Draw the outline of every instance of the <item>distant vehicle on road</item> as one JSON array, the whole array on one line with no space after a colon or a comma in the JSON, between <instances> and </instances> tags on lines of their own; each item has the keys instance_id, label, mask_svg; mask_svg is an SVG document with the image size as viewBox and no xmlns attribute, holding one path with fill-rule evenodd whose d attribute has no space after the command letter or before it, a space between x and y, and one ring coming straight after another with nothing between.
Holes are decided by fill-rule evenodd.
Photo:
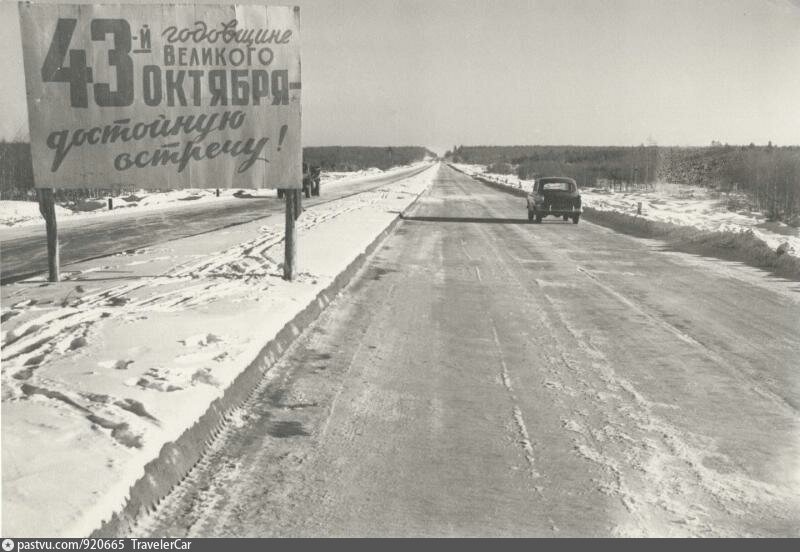
<instances>
[{"instance_id":1,"label":"distant vehicle on road","mask_svg":"<svg viewBox=\"0 0 800 552\"><path fill-rule=\"evenodd\" d=\"M574 179L566 177L543 177L535 180L532 192L527 197L528 220L539 224L545 216L551 216L562 217L565 222L571 218L574 224L578 224L581 213L581 197Z\"/></svg>"},{"instance_id":2,"label":"distant vehicle on road","mask_svg":"<svg viewBox=\"0 0 800 552\"><path fill-rule=\"evenodd\" d=\"M310 198L312 196L319 196L321 187L321 167L317 166L311 166L303 162L303 175L302 190L306 198ZM279 188L278 193L279 198L283 198L283 191Z\"/></svg>"},{"instance_id":3,"label":"distant vehicle on road","mask_svg":"<svg viewBox=\"0 0 800 552\"><path fill-rule=\"evenodd\" d=\"M320 180L321 168L318 166L311 166L303 163L303 189L307 198L311 196L320 196Z\"/></svg>"}]
</instances>

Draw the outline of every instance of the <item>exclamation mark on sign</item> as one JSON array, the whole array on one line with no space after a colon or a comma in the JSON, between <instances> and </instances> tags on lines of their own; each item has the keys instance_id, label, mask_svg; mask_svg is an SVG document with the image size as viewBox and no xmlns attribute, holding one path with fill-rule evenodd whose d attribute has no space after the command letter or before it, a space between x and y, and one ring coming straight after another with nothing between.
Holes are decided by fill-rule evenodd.
<instances>
[{"instance_id":1,"label":"exclamation mark on sign","mask_svg":"<svg viewBox=\"0 0 800 552\"><path fill-rule=\"evenodd\" d=\"M279 141L277 149L279 152L281 149L281 147L287 133L288 129L288 125L282 125L279 136Z\"/></svg>"}]
</instances>

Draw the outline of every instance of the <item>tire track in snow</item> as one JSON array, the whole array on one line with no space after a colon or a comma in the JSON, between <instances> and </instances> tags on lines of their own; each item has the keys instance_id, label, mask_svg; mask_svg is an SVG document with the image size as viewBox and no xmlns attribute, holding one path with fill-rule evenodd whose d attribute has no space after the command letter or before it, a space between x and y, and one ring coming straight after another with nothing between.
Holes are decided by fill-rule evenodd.
<instances>
[{"instance_id":1,"label":"tire track in snow","mask_svg":"<svg viewBox=\"0 0 800 552\"><path fill-rule=\"evenodd\" d=\"M719 354L680 329L671 324L667 321L651 313L645 307L641 306L606 284L590 270L578 265L576 270L591 280L594 284L626 306L651 320L654 324L663 328L674 335L682 341L698 349L720 366L730 366L736 369L735 365L728 362ZM794 417L798 415L797 409L783 397L773 392L753 380L751 384L754 391L785 411L789 415Z\"/></svg>"},{"instance_id":2,"label":"tire track in snow","mask_svg":"<svg viewBox=\"0 0 800 552\"><path fill-rule=\"evenodd\" d=\"M647 401L631 382L620 376L595 344L570 326L540 281L532 280L504 239L481 228L481 233L499 262L496 267L518 286L527 304L544 306L534 310L552 340L540 343L544 358L551 364L550 374L554 377L544 386L553 393L571 387L561 382L566 375L577 378L578 401L571 401L583 424L590 429L575 438L575 453L586 460L595 463L608 473L608 479L599 483L601 490L619 498L631 517L618 520L619 535L742 535L739 504L753 506L755 512L765 509L783 520L790 520L798 501L790 490L753 479L735 469L723 474L707 468L702 463L705 458L715 455L720 457L713 440L678 428L653 409L664 405ZM537 250L534 256L544 254L543 260L554 266L578 265L560 250ZM523 235L517 243L530 243L524 226L509 225L512 231ZM601 437L586 442L582 434ZM591 429L600 417L601 430ZM603 428L613 428L603 437Z\"/></svg>"},{"instance_id":3,"label":"tire track in snow","mask_svg":"<svg viewBox=\"0 0 800 552\"><path fill-rule=\"evenodd\" d=\"M529 466L530 474L533 479L538 479L540 475L536 468L536 460L532 442L519 406L519 402L512 385L507 365L505 361L500 341L494 320L490 320L495 348L501 367L501 378L510 398L512 405L512 418L518 434L518 441L523 450L525 458Z\"/></svg>"},{"instance_id":4,"label":"tire track in snow","mask_svg":"<svg viewBox=\"0 0 800 552\"><path fill-rule=\"evenodd\" d=\"M492 244L508 273L531 298L532 303L543 303L546 308L538 310L543 326L550 328L553 341L550 359L559 358L580 381L580 393L587 396L607 426L629 428L634 437L619 431L603 440L585 438L598 432L590 429L587 413L577 413L588 420L582 424L587 429L579 433L584 439L576 439L576 452L586 459L604 467L610 475L610 481L600 484L603 489L619 497L633 517L617 531L621 535L705 535L728 536L743 534L736 517L747 514L747 507L768 508L775 517L790 520L799 501L790 490L753 479L740 472L722 473L704 466L703 459L715 455L733 467L731 460L716 452L713 440L678 428L653 409L664 405L647 400L630 381L620 376L602 352L567 322L540 282L527 280L517 273L515 265L504 258L512 254ZM591 380L598 377L608 393L600 397ZM546 250L547 254L557 257L559 262L575 263L558 251ZM564 351L578 352L577 360ZM669 523L659 511L673 518ZM539 292L532 295L531 282Z\"/></svg>"}]
</instances>

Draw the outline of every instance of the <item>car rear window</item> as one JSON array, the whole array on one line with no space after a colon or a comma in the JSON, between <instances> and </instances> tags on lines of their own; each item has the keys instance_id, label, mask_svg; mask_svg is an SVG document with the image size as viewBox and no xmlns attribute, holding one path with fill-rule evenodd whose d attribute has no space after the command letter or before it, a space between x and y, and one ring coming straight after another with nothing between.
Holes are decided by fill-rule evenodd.
<instances>
[{"instance_id":1,"label":"car rear window","mask_svg":"<svg viewBox=\"0 0 800 552\"><path fill-rule=\"evenodd\" d=\"M566 182L549 182L542 185L542 189L546 191L549 190L570 191L570 183Z\"/></svg>"}]
</instances>

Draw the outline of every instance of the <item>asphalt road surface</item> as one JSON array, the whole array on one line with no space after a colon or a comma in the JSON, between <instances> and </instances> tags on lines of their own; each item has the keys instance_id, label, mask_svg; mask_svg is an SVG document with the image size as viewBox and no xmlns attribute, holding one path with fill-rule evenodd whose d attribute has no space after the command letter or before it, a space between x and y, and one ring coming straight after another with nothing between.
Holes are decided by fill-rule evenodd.
<instances>
[{"instance_id":1,"label":"asphalt road surface","mask_svg":"<svg viewBox=\"0 0 800 552\"><path fill-rule=\"evenodd\" d=\"M431 190L377 252L359 277L286 354L184 482L135 528L135 534L158 536L456 536L800 535L800 394L798 366L800 306L795 289L754 270L658 249L653 243L623 236L586 222L527 224L523 199L498 192L443 166Z\"/></svg>"},{"instance_id":2,"label":"asphalt road surface","mask_svg":"<svg viewBox=\"0 0 800 552\"><path fill-rule=\"evenodd\" d=\"M72 263L113 254L212 231L262 218L284 215L285 201L273 198L235 200L195 205L188 203L160 210L140 212L130 209L116 216L94 220L90 217L74 220L59 221L59 236L61 263L62 268ZM47 271L46 229L42 226L30 226L0 231L0 283L7 284ZM303 198L303 207L307 208L403 179L420 171L419 167L356 181L351 184L344 183L328 188L323 185L321 197Z\"/></svg>"}]
</instances>

